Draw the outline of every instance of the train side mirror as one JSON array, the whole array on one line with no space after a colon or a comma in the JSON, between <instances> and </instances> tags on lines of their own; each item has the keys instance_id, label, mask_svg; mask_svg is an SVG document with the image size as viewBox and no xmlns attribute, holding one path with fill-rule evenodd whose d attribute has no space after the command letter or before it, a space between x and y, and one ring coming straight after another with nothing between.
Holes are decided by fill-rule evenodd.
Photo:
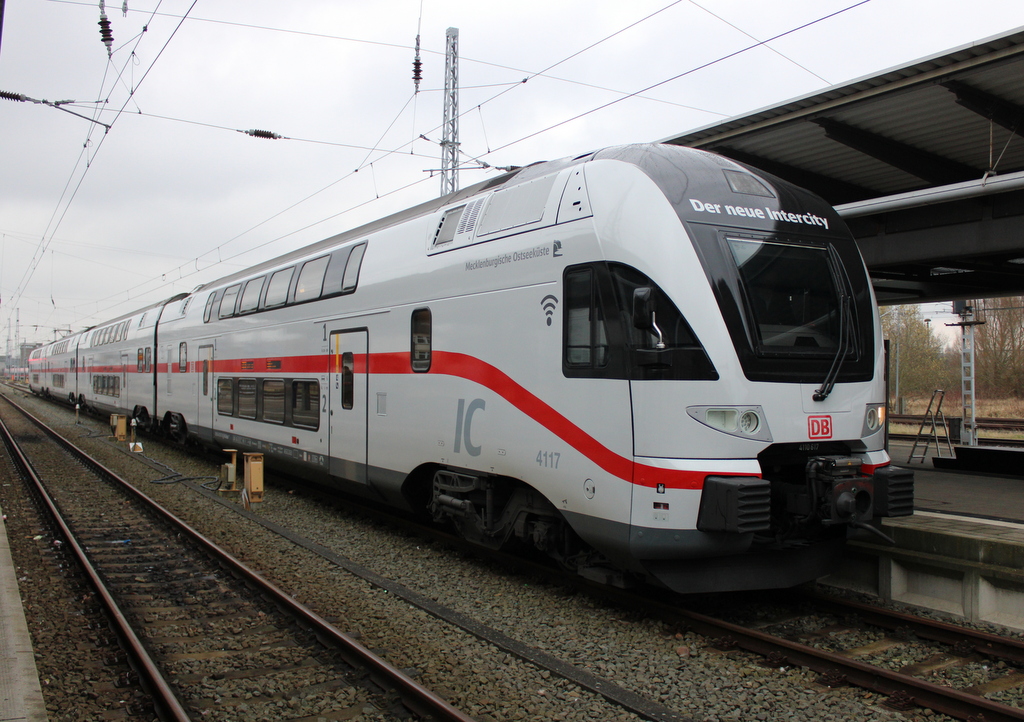
<instances>
[{"instance_id":1,"label":"train side mirror","mask_svg":"<svg viewBox=\"0 0 1024 722\"><path fill-rule=\"evenodd\" d=\"M633 295L632 322L635 328L642 330L652 330L654 323L654 317L655 307L653 295L653 289L649 286L635 288Z\"/></svg>"},{"instance_id":2,"label":"train side mirror","mask_svg":"<svg viewBox=\"0 0 1024 722\"><path fill-rule=\"evenodd\" d=\"M656 322L656 305L652 287L644 286L635 289L633 295L633 324L635 328L653 333L657 339L654 349L661 350L666 348L662 333Z\"/></svg>"}]
</instances>

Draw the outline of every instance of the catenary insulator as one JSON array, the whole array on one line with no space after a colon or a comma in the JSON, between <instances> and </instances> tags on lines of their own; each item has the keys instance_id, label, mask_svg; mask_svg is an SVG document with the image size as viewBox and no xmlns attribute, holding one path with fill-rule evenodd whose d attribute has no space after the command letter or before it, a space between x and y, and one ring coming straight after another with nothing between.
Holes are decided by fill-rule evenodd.
<instances>
[{"instance_id":1,"label":"catenary insulator","mask_svg":"<svg viewBox=\"0 0 1024 722\"><path fill-rule=\"evenodd\" d=\"M103 44L107 47L108 57L112 54L112 48L113 38L110 21L105 14L102 14L98 23L100 27L101 37Z\"/></svg>"},{"instance_id":2,"label":"catenary insulator","mask_svg":"<svg viewBox=\"0 0 1024 722\"><path fill-rule=\"evenodd\" d=\"M251 129L242 132L248 135L255 137L269 139L281 139L284 137L268 130Z\"/></svg>"},{"instance_id":3,"label":"catenary insulator","mask_svg":"<svg viewBox=\"0 0 1024 722\"><path fill-rule=\"evenodd\" d=\"M419 33L416 37L414 61L413 62L413 73L412 78L414 82L415 92L418 93L422 76L422 62L420 56L420 36Z\"/></svg>"},{"instance_id":4,"label":"catenary insulator","mask_svg":"<svg viewBox=\"0 0 1024 722\"><path fill-rule=\"evenodd\" d=\"M26 97L20 94L4 91L0 91L0 98L18 102L24 102L28 99Z\"/></svg>"}]
</instances>

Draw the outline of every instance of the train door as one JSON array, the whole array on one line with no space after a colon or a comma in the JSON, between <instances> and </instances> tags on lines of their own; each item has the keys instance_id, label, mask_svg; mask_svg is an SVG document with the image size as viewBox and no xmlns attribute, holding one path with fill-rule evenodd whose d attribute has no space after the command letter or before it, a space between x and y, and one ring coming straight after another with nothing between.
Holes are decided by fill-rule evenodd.
<instances>
[{"instance_id":1,"label":"train door","mask_svg":"<svg viewBox=\"0 0 1024 722\"><path fill-rule=\"evenodd\" d=\"M330 333L330 369L328 401L330 430L329 435L330 474L364 484L368 483L367 475L368 373L368 334L366 330L354 331L338 331Z\"/></svg>"},{"instance_id":2,"label":"train door","mask_svg":"<svg viewBox=\"0 0 1024 722\"><path fill-rule=\"evenodd\" d=\"M129 355L126 353L121 353L121 370L120 393L122 400L121 405L126 405L128 402L128 371Z\"/></svg>"},{"instance_id":3,"label":"train door","mask_svg":"<svg viewBox=\"0 0 1024 722\"><path fill-rule=\"evenodd\" d=\"M173 345L166 345L165 382L165 395L170 396L172 392L173 355Z\"/></svg>"},{"instance_id":4,"label":"train door","mask_svg":"<svg viewBox=\"0 0 1024 722\"><path fill-rule=\"evenodd\" d=\"M208 425L209 428L213 429L215 398L215 387L213 378L214 352L214 345L199 345L199 362L201 375L198 399L199 407L197 411L197 417L202 425Z\"/></svg>"},{"instance_id":5,"label":"train door","mask_svg":"<svg viewBox=\"0 0 1024 722\"><path fill-rule=\"evenodd\" d=\"M90 394L95 391L94 376L94 356L89 356L86 361L86 376L87 376L85 393Z\"/></svg>"}]
</instances>

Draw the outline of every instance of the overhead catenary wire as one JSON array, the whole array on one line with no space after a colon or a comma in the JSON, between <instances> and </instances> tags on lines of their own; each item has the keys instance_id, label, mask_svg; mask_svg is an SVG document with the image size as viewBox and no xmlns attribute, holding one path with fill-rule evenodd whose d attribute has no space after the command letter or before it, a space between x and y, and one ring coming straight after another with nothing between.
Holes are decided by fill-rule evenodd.
<instances>
[{"instance_id":1,"label":"overhead catenary wire","mask_svg":"<svg viewBox=\"0 0 1024 722\"><path fill-rule=\"evenodd\" d=\"M402 44L316 32L219 19L198 17L190 15L187 19L191 22L215 24L260 31L290 34L313 38L363 44L409 51L410 46ZM526 75L525 79L507 84L515 86L531 78L543 76L555 81L603 91L624 94L628 92L568 78L547 75L547 69L539 73L525 69L464 56L459 59L465 63L471 63ZM651 98L652 102L704 112L725 118L725 114L663 99ZM82 0L46 0L52 3L71 5L92 6L93 3ZM152 12L153 16L181 19L180 14ZM425 48L421 52L442 57L446 53ZM668 8L683 0L675 0ZM144 12L139 9L130 12ZM561 64L564 60L554 65Z\"/></svg>"},{"instance_id":2,"label":"overhead catenary wire","mask_svg":"<svg viewBox=\"0 0 1024 722\"><path fill-rule=\"evenodd\" d=\"M50 224L44 233L36 252L25 271L13 295L13 302L12 307L16 305L28 283L31 279L49 244L47 234L51 240L56 233L73 202L88 173L91 163L87 163L85 170L81 175L58 217L56 209L54 214L57 218L56 225ZM102 145L104 140L109 136L109 132L138 88L144 81L199 0L193 0L191 5L167 39L128 98L114 117L93 153L93 158ZM66 190L74 176L72 174L61 198L63 200ZM81 156L73 172L76 172L81 160Z\"/></svg>"},{"instance_id":3,"label":"overhead catenary wire","mask_svg":"<svg viewBox=\"0 0 1024 722\"><path fill-rule=\"evenodd\" d=\"M631 93L626 94L623 98L616 101L611 102L590 110L585 113L575 116L572 118L568 119L548 128L525 135L518 139L492 150L489 146L489 143L486 144L488 145L487 152L483 155L488 155L492 154L517 143L527 139L547 130L557 127L571 121L575 119L594 112L597 112L602 109L614 104L616 102L621 102L621 100L640 96L641 93L645 92L650 89L654 88L676 79L688 73L696 72L696 71L714 64L716 62L721 62L721 61L735 56L740 53L750 49L764 44L772 41L796 31L802 29L806 27L829 17L832 17L853 7L864 4L870 0L863 0L863 2L858 3L836 13L833 13L810 23L805 23L805 24L791 30L768 39L764 41L760 41L753 45L736 52L728 54L717 60L703 65L698 68L691 69L691 70L661 82L639 91L635 91ZM374 151L378 150L378 146L374 146L373 148L369 150L366 158L360 166L360 168L364 168L368 162L372 163L377 161L379 158L372 161L369 160ZM298 231L293 232L279 237L258 246L257 248L265 246L269 244L280 240L289 236ZM342 213L338 213L331 216L331 217L317 221L304 227L304 228L298 230L306 230L304 229L318 224L335 217ZM564 60L554 64L540 73L535 73L530 77L538 77L541 73L545 72L551 68L551 67L555 67L563 62ZM596 45L603 41L598 41L598 43L595 43L580 51L579 51L568 57L574 57L580 53ZM243 253L247 253L255 249L249 248L244 251L240 253L229 256L226 258L236 258ZM233 239L230 239L223 244L217 247L218 254L220 254L220 249L225 245L236 239L241 236L237 236ZM311 197L316 194L315 193L310 196L308 196L303 200L289 206L288 210L303 202ZM483 167L487 167L488 164L478 158L474 159L481 163ZM479 107L484 104L479 104L476 106L478 111L481 115L482 120L482 112ZM511 87L517 87L523 84L521 81L516 83ZM395 150L384 152L384 157L389 153L397 152ZM612 37L623 31L621 30L607 37ZM672 3L665 7L670 7L677 4L679 0L675 3ZM382 134L381 139L387 134L387 130ZM341 178L334 182L336 183L339 182L345 178ZM654 13L646 17L649 18L658 13ZM280 213L270 217L272 218L277 217ZM256 226L252 227L255 228L264 223L262 222ZM392 193L385 193L384 196L390 195ZM472 158L473 156L467 153L466 155ZM196 259L196 265L198 268L198 259ZM238 132L238 129L231 129L237 132ZM359 168L357 168L354 172L358 172ZM358 204L360 205L355 207L361 206L366 204ZM249 231L247 231L240 235L243 235ZM415 92L412 97L415 98ZM350 174L344 177L350 177ZM375 190L375 195L377 195L377 191ZM352 209L347 209L345 212ZM405 144L404 148L406 146L409 144ZM233 22L228 24L234 24ZM724 115L723 113L718 115ZM415 185L414 183L409 185ZM205 267L209 269L209 266ZM375 176L373 180L375 181ZM286 212L282 211L281 213ZM416 137L420 137L419 135ZM664 10L665 8L661 9ZM202 256L198 257L201 258ZM379 140L378 143L379 146Z\"/></svg>"},{"instance_id":4,"label":"overhead catenary wire","mask_svg":"<svg viewBox=\"0 0 1024 722\"><path fill-rule=\"evenodd\" d=\"M774 41L790 35L868 3L873 0L862 0L844 8L773 36L765 40L754 43L661 81L647 86L635 92L600 105L559 122L528 134L494 149L491 153L500 151L543 133L547 132L627 100L674 81L738 56Z\"/></svg>"}]
</instances>

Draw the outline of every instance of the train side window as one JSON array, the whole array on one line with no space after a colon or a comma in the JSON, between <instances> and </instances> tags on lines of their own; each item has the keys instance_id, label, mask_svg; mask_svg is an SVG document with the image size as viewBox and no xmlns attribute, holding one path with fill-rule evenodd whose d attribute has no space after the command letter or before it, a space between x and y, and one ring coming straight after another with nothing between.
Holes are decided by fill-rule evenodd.
<instances>
[{"instance_id":1,"label":"train side window","mask_svg":"<svg viewBox=\"0 0 1024 722\"><path fill-rule=\"evenodd\" d=\"M241 288L241 284L237 284L226 289L220 303L218 316L222 319L234 315L236 302L237 297Z\"/></svg>"},{"instance_id":2,"label":"train side window","mask_svg":"<svg viewBox=\"0 0 1024 722\"><path fill-rule=\"evenodd\" d=\"M263 409L262 420L270 423L283 424L285 420L285 385L283 379L265 379L262 384L263 402Z\"/></svg>"},{"instance_id":3,"label":"train side window","mask_svg":"<svg viewBox=\"0 0 1024 722\"><path fill-rule=\"evenodd\" d=\"M216 292L214 292L209 295L204 311L204 323L208 323L211 319L214 306L216 299Z\"/></svg>"},{"instance_id":4,"label":"train side window","mask_svg":"<svg viewBox=\"0 0 1024 722\"><path fill-rule=\"evenodd\" d=\"M232 415L234 406L234 380L230 378L220 378L217 382L217 406L219 415Z\"/></svg>"},{"instance_id":5,"label":"train side window","mask_svg":"<svg viewBox=\"0 0 1024 722\"><path fill-rule=\"evenodd\" d=\"M452 242L457 231L460 220L467 206L463 205L445 212L432 240L431 250Z\"/></svg>"},{"instance_id":6,"label":"train side window","mask_svg":"<svg viewBox=\"0 0 1024 722\"><path fill-rule=\"evenodd\" d=\"M145 353L145 372L149 373L152 369L152 347L147 347L144 349Z\"/></svg>"},{"instance_id":7,"label":"train side window","mask_svg":"<svg viewBox=\"0 0 1024 722\"><path fill-rule=\"evenodd\" d=\"M291 413L292 423L296 426L315 430L319 428L320 405L319 381L294 380L292 384L292 404Z\"/></svg>"},{"instance_id":8,"label":"train side window","mask_svg":"<svg viewBox=\"0 0 1024 722\"><path fill-rule=\"evenodd\" d=\"M264 303L262 308L271 308L281 306L286 303L289 289L294 271L294 267L290 267L276 272L271 275Z\"/></svg>"},{"instance_id":9,"label":"train side window","mask_svg":"<svg viewBox=\"0 0 1024 722\"><path fill-rule=\"evenodd\" d=\"M432 334L432 321L430 309L426 308L413 310L411 322L411 367L414 372L423 373L429 371L431 364Z\"/></svg>"},{"instance_id":10,"label":"train side window","mask_svg":"<svg viewBox=\"0 0 1024 722\"><path fill-rule=\"evenodd\" d=\"M179 345L179 350L178 373L187 373L187 342L181 342Z\"/></svg>"},{"instance_id":11,"label":"train side window","mask_svg":"<svg viewBox=\"0 0 1024 722\"><path fill-rule=\"evenodd\" d=\"M694 334L676 306L662 290L640 271L622 264L610 264L611 278L617 296L618 306L623 310L624 315L631 312L634 291L641 287L651 287L653 306L656 311L656 319L659 329L662 333L662 341L667 348L691 347L698 344ZM636 329L631 321L623 324L627 330L627 338L632 346L638 348L654 348L657 342L657 335L652 331Z\"/></svg>"},{"instance_id":12,"label":"train side window","mask_svg":"<svg viewBox=\"0 0 1024 722\"><path fill-rule=\"evenodd\" d=\"M585 267L568 271L565 276L565 302L563 307L564 321L564 360L567 367L575 369L602 368L607 365L609 349L604 315L592 268Z\"/></svg>"},{"instance_id":13,"label":"train side window","mask_svg":"<svg viewBox=\"0 0 1024 722\"><path fill-rule=\"evenodd\" d=\"M238 405L237 416L241 418L250 419L255 419L257 414L257 383L256 379L246 378L238 379L237 388L237 395Z\"/></svg>"},{"instance_id":14,"label":"train side window","mask_svg":"<svg viewBox=\"0 0 1024 722\"><path fill-rule=\"evenodd\" d=\"M343 352L342 357L341 401L343 409L349 410L354 408L354 354L351 352Z\"/></svg>"},{"instance_id":15,"label":"train side window","mask_svg":"<svg viewBox=\"0 0 1024 722\"><path fill-rule=\"evenodd\" d=\"M251 312L257 310L265 279L265 276L247 281L241 295L238 307L238 313L241 314Z\"/></svg>"},{"instance_id":16,"label":"train side window","mask_svg":"<svg viewBox=\"0 0 1024 722\"><path fill-rule=\"evenodd\" d=\"M296 287L294 302L299 303L318 299L321 295L326 271L330 256L323 256L304 263L300 271Z\"/></svg>"},{"instance_id":17,"label":"train side window","mask_svg":"<svg viewBox=\"0 0 1024 722\"><path fill-rule=\"evenodd\" d=\"M343 293L353 292L357 285L362 261L367 245L365 241L353 247L348 259L342 285L342 289Z\"/></svg>"},{"instance_id":18,"label":"train side window","mask_svg":"<svg viewBox=\"0 0 1024 722\"><path fill-rule=\"evenodd\" d=\"M322 297L325 297L342 293L344 275L346 268L346 264L351 251L351 247L345 247L332 252L324 280L323 287Z\"/></svg>"},{"instance_id":19,"label":"train side window","mask_svg":"<svg viewBox=\"0 0 1024 722\"><path fill-rule=\"evenodd\" d=\"M145 369L144 360L144 353L143 348L139 347L137 353L137 373L143 373Z\"/></svg>"},{"instance_id":20,"label":"train side window","mask_svg":"<svg viewBox=\"0 0 1024 722\"><path fill-rule=\"evenodd\" d=\"M716 380L718 375L711 360L678 307L660 287L639 270L619 263L609 263L608 268L625 344L629 347L632 363L631 378L643 379ZM652 330L637 328L633 322L634 293L639 288L650 289L649 303L657 324L662 346L658 347L659 335Z\"/></svg>"}]
</instances>

